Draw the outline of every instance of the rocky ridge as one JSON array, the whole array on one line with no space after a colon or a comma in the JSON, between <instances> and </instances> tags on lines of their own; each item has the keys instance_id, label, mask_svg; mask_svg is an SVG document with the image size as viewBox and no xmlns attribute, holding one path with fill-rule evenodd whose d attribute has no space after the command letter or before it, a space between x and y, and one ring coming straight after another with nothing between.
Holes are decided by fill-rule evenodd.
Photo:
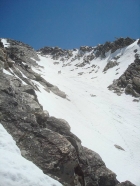
<instances>
[{"instance_id":1,"label":"rocky ridge","mask_svg":"<svg viewBox=\"0 0 140 186\"><path fill-rule=\"evenodd\" d=\"M121 95L124 91L127 94L129 94L137 98L139 98L140 96L140 55L139 51L136 50L134 51L135 55L135 59L133 63L131 63L124 73L119 77L119 79L113 81L113 85L112 83L109 87L108 85L109 90L115 90L113 91L119 95ZM138 40L137 44L140 45L140 40Z\"/></svg>"},{"instance_id":2,"label":"rocky ridge","mask_svg":"<svg viewBox=\"0 0 140 186\"><path fill-rule=\"evenodd\" d=\"M31 47L21 42L16 41L9 39L7 39L7 41L10 45L11 46L7 47L3 50L5 58L4 60L3 58L4 64L4 69L6 70L13 75L18 77L24 82L30 86L35 90L38 90L37 84L36 82L40 83L44 88L45 90L49 92L51 91L57 95L63 98L66 98L66 94L57 87L58 86L53 85L45 80L46 79L42 78L40 74L35 72L33 69L33 67L37 67L35 68L41 67L35 62L40 60L39 59L38 56L35 50Z\"/></svg>"},{"instance_id":3,"label":"rocky ridge","mask_svg":"<svg viewBox=\"0 0 140 186\"><path fill-rule=\"evenodd\" d=\"M104 58L106 57L105 53L107 53L110 49L112 54L114 52L117 50L117 49L125 47L133 43L135 40L128 37L126 38L118 38L113 42L107 42L104 44L99 44L98 46L94 47L86 46L82 46L78 49L68 50L64 50L58 47L45 47L38 50L37 51L39 54L44 55L48 55L52 57L52 59L56 60L65 61L69 59L71 59L72 62L76 60L76 59L80 60L85 54L89 54L84 57L86 58L83 58L83 62L81 67L84 66L96 57L96 58L99 57ZM78 53L74 56L73 53L76 52Z\"/></svg>"},{"instance_id":4,"label":"rocky ridge","mask_svg":"<svg viewBox=\"0 0 140 186\"><path fill-rule=\"evenodd\" d=\"M8 40L10 44L10 48L4 48L1 42L0 45L0 70L0 85L0 121L6 129L13 137L21 150L22 155L33 162L42 169L44 173L50 175L65 185L98 186L115 186L119 184L114 173L108 169L106 167L100 156L96 153L82 146L80 140L75 135L71 133L69 124L64 120L53 117L50 117L48 112L43 110L42 106L39 103L35 91L38 90L37 85L33 83L30 79L37 81L44 85L45 84L47 90L51 90L52 85L51 85L39 75L32 70L32 66L37 66L35 60L39 60L35 51L30 47L19 42ZM134 185L127 181L127 182L120 184L129 186ZM7 70L11 75L10 75L3 73L3 69ZM26 75L26 80L22 74L22 73ZM35 59L30 61L31 57ZM15 74L19 77L16 77L12 74ZM26 81L26 85L22 83ZM92 52L92 48L86 50L91 50Z\"/></svg>"}]
</instances>

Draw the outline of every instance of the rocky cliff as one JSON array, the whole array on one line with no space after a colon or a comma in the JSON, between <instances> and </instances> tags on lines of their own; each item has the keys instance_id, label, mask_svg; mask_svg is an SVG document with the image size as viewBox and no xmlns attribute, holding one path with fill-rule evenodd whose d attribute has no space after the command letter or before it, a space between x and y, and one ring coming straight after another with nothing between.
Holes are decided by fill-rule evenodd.
<instances>
[{"instance_id":1,"label":"rocky cliff","mask_svg":"<svg viewBox=\"0 0 140 186\"><path fill-rule=\"evenodd\" d=\"M135 55L135 59L133 63L131 63L124 73L119 77L119 79L113 81L113 84L108 87L110 91L111 90L114 90L115 92L116 93L120 95L124 92L127 94L129 94L137 98L139 98L140 96L140 52L138 50L134 50ZM137 44L140 46L140 40L138 40ZM137 101L137 99L134 100Z\"/></svg>"}]
</instances>

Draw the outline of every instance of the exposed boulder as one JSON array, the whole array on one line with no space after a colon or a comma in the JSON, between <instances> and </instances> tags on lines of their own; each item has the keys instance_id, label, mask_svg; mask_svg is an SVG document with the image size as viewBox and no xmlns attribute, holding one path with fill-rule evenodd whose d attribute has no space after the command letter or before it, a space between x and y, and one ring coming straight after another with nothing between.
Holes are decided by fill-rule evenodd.
<instances>
[{"instance_id":1,"label":"exposed boulder","mask_svg":"<svg viewBox=\"0 0 140 186\"><path fill-rule=\"evenodd\" d=\"M117 149L121 150L125 151L124 150L121 146L114 144L116 145L114 145Z\"/></svg>"}]
</instances>

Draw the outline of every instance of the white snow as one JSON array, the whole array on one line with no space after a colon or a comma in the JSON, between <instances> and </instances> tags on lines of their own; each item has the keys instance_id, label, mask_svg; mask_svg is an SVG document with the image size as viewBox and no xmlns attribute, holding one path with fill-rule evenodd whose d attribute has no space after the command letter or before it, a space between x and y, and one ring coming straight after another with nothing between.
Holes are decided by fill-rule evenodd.
<instances>
[{"instance_id":1,"label":"white snow","mask_svg":"<svg viewBox=\"0 0 140 186\"><path fill-rule=\"evenodd\" d=\"M4 69L3 68L3 72L8 75L12 75L10 72Z\"/></svg>"},{"instance_id":2,"label":"white snow","mask_svg":"<svg viewBox=\"0 0 140 186\"><path fill-rule=\"evenodd\" d=\"M36 69L40 73L42 73L44 78L49 82L59 87L59 89L65 92L69 100L61 98L52 93L46 92L41 85L39 85L41 92L36 92L40 103L42 104L44 109L49 111L50 115L67 120L71 127L71 131L81 139L83 145L99 153L108 168L115 172L119 181L129 180L138 186L140 185L140 104L132 101L134 97L123 94L122 96L118 96L106 88L125 71L129 64L131 64L134 60L134 49L140 50L137 41L129 46L118 50L112 54L108 52L105 59L98 58L91 61L91 63L83 67L78 68L74 65L78 63L82 63L82 59L71 62L69 60L64 63L58 60L53 60L47 57L43 57L39 55L41 61L37 63L45 68ZM114 58L112 57L120 55L118 62L120 62L119 66L109 69L106 74L102 72L108 61ZM119 150L114 147L115 144L121 146L126 151ZM94 68L90 66L97 65L92 73L88 73ZM68 64L69 62L71 66L62 67L63 64ZM60 62L58 65L53 65L54 61ZM79 77L78 72L84 72L84 74ZM59 70L61 70L61 74L57 74ZM95 97L91 97L91 94L96 95ZM115 75L117 71L119 74ZM87 67L91 68L86 69Z\"/></svg>"},{"instance_id":3,"label":"white snow","mask_svg":"<svg viewBox=\"0 0 140 186\"><path fill-rule=\"evenodd\" d=\"M17 147L15 142L9 133L7 133L7 132L1 124L0 125L0 186L55 186L62 186L59 182L53 179L46 175L35 165L31 162L27 160L23 157L21 155L19 148Z\"/></svg>"},{"instance_id":4,"label":"white snow","mask_svg":"<svg viewBox=\"0 0 140 186\"><path fill-rule=\"evenodd\" d=\"M4 47L9 47L10 45L7 41L7 39L1 39L2 44L3 42Z\"/></svg>"}]
</instances>

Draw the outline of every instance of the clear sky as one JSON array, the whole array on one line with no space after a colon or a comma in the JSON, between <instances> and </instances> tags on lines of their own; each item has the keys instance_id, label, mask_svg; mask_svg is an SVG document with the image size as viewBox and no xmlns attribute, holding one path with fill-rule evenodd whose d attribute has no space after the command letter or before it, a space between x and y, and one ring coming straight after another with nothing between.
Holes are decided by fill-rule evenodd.
<instances>
[{"instance_id":1,"label":"clear sky","mask_svg":"<svg viewBox=\"0 0 140 186\"><path fill-rule=\"evenodd\" d=\"M0 0L0 38L9 38L21 41L28 44L32 46L36 49L38 49L44 46L58 46L67 49L78 48L85 45L94 46L100 43L104 43L106 41L113 41L117 37L126 37L128 36L135 39L140 37L140 0Z\"/></svg>"}]
</instances>

